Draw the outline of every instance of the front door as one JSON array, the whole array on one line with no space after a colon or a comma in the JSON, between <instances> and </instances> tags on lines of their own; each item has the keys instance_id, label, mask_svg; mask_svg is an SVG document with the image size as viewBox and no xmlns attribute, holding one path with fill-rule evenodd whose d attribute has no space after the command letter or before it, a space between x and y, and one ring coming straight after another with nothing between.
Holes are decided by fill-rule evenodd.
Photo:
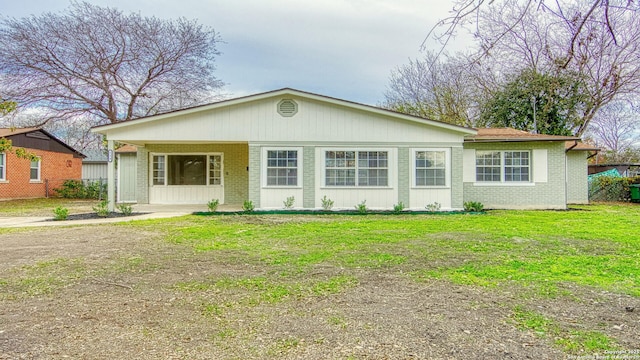
<instances>
[{"instance_id":1,"label":"front door","mask_svg":"<svg viewBox=\"0 0 640 360\"><path fill-rule=\"evenodd\" d=\"M117 202L136 202L136 190L137 168L136 153L123 153L118 155L118 174L117 197Z\"/></svg>"}]
</instances>

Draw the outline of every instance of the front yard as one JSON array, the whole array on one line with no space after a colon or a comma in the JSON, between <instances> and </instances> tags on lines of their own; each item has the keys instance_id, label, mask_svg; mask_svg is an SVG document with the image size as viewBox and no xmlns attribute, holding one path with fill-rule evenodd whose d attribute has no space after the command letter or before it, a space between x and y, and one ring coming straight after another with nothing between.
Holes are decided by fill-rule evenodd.
<instances>
[{"instance_id":1,"label":"front yard","mask_svg":"<svg viewBox=\"0 0 640 360\"><path fill-rule=\"evenodd\" d=\"M253 215L195 216L112 225L37 229L0 229L0 358L126 358L245 359L249 358L372 359L454 359L565 358L575 355L637 354L640 329L640 241L636 235L640 224L640 205L581 206L570 211L493 211L480 215Z\"/></svg>"}]
</instances>

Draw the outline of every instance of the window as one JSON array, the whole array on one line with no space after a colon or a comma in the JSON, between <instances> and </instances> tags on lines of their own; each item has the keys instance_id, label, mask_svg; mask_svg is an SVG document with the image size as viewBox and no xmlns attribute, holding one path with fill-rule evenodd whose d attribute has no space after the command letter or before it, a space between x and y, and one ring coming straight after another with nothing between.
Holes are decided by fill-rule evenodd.
<instances>
[{"instance_id":1,"label":"window","mask_svg":"<svg viewBox=\"0 0 640 360\"><path fill-rule=\"evenodd\" d=\"M152 159L152 181L153 185L222 185L222 155L216 155L190 154L188 155L154 155Z\"/></svg>"},{"instance_id":2,"label":"window","mask_svg":"<svg viewBox=\"0 0 640 360\"><path fill-rule=\"evenodd\" d=\"M6 180L6 156L4 153L0 153L0 181L2 181Z\"/></svg>"},{"instance_id":3,"label":"window","mask_svg":"<svg viewBox=\"0 0 640 360\"><path fill-rule=\"evenodd\" d=\"M530 182L530 151L476 151L476 181L481 182Z\"/></svg>"},{"instance_id":4,"label":"window","mask_svg":"<svg viewBox=\"0 0 640 360\"><path fill-rule=\"evenodd\" d=\"M165 156L153 156L153 185L165 185Z\"/></svg>"},{"instance_id":5,"label":"window","mask_svg":"<svg viewBox=\"0 0 640 360\"><path fill-rule=\"evenodd\" d=\"M476 151L476 181L483 182L497 181L497 182L501 181L501 152L496 152Z\"/></svg>"},{"instance_id":6,"label":"window","mask_svg":"<svg viewBox=\"0 0 640 360\"><path fill-rule=\"evenodd\" d=\"M325 186L360 186L364 187L379 186L388 186L388 151L325 151Z\"/></svg>"},{"instance_id":7,"label":"window","mask_svg":"<svg viewBox=\"0 0 640 360\"><path fill-rule=\"evenodd\" d=\"M446 151L415 151L415 186L446 186Z\"/></svg>"},{"instance_id":8,"label":"window","mask_svg":"<svg viewBox=\"0 0 640 360\"><path fill-rule=\"evenodd\" d=\"M505 181L510 182L528 182L530 177L529 176L529 151L510 151L508 152L504 152L504 165L505 163L504 173Z\"/></svg>"},{"instance_id":9,"label":"window","mask_svg":"<svg viewBox=\"0 0 640 360\"><path fill-rule=\"evenodd\" d=\"M387 186L388 180L388 166L387 151L369 151L367 152L358 152L358 186Z\"/></svg>"},{"instance_id":10,"label":"window","mask_svg":"<svg viewBox=\"0 0 640 360\"><path fill-rule=\"evenodd\" d=\"M40 169L41 161L39 160L34 160L36 161L31 161L30 168L30 181L40 181Z\"/></svg>"},{"instance_id":11,"label":"window","mask_svg":"<svg viewBox=\"0 0 640 360\"><path fill-rule=\"evenodd\" d=\"M209 157L209 185L222 185L222 155L213 155Z\"/></svg>"},{"instance_id":12,"label":"window","mask_svg":"<svg viewBox=\"0 0 640 360\"><path fill-rule=\"evenodd\" d=\"M298 186L298 150L267 150L267 186Z\"/></svg>"}]
</instances>

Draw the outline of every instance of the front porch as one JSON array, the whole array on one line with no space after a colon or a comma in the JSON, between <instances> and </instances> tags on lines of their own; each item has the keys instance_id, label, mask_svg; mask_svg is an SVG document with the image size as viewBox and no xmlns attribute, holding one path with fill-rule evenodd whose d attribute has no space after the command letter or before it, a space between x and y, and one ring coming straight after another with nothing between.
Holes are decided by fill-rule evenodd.
<instances>
[{"instance_id":1,"label":"front porch","mask_svg":"<svg viewBox=\"0 0 640 360\"><path fill-rule=\"evenodd\" d=\"M118 170L120 178L127 172L136 173L135 186L135 202L140 205L202 205L202 211L207 211L206 204L213 199L218 199L221 205L233 205L239 208L249 197L249 176L248 172L249 148L247 143L183 143L179 144L151 144L137 145L135 161L131 162L128 169L122 161ZM110 204L115 204L115 198L109 195ZM113 184L109 184L110 191ZM109 166L114 166L113 161ZM124 191L119 187L118 191Z\"/></svg>"}]
</instances>

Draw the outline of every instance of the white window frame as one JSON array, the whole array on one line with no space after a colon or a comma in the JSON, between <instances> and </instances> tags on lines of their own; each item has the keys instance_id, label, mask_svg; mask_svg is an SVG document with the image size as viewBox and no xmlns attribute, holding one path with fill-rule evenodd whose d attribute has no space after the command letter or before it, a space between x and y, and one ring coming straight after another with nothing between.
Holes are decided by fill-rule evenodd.
<instances>
[{"instance_id":1,"label":"white window frame","mask_svg":"<svg viewBox=\"0 0 640 360\"><path fill-rule=\"evenodd\" d=\"M154 187L175 187L186 186L190 187L195 186L204 187L202 186L213 187L220 187L224 186L224 154L219 152L214 152L210 153L150 153L149 164L149 186ZM168 156L189 156L191 155L206 156L206 167L205 172L206 180L206 184L202 185L168 185ZM221 163L220 172L220 184L211 184L210 181L211 168L210 167L210 156L220 156ZM154 157L164 157L164 163L163 176L164 184L154 184Z\"/></svg>"},{"instance_id":2,"label":"white window frame","mask_svg":"<svg viewBox=\"0 0 640 360\"><path fill-rule=\"evenodd\" d=\"M7 162L7 158L6 153L1 152L0 155L0 160L1 158L0 165L0 182L5 182L7 181L6 174Z\"/></svg>"},{"instance_id":3,"label":"white window frame","mask_svg":"<svg viewBox=\"0 0 640 360\"><path fill-rule=\"evenodd\" d=\"M34 183L41 182L41 165L42 161L39 157L37 161L30 161L30 171L29 169L30 175L30 182ZM32 165L34 162L37 163L37 167L35 168L37 171L37 176L35 179L31 177L31 172L34 168Z\"/></svg>"},{"instance_id":4,"label":"white window frame","mask_svg":"<svg viewBox=\"0 0 640 360\"><path fill-rule=\"evenodd\" d=\"M322 171L322 187L330 189L352 189L356 188L361 189L388 189L393 188L393 175L394 173L392 167L394 163L394 159L395 153L389 148L321 148L322 157L321 161ZM328 185L326 181L327 175L326 156L327 152L355 152L355 167L353 168L355 171L354 185ZM375 169L377 168L360 168L358 163L359 159L359 152L387 152L387 168L382 168L382 167L376 169L385 169L387 170L387 185L383 185L379 186L359 185L359 169ZM334 168L337 169L348 169L346 168Z\"/></svg>"},{"instance_id":5,"label":"white window frame","mask_svg":"<svg viewBox=\"0 0 640 360\"><path fill-rule=\"evenodd\" d=\"M298 189L303 187L302 183L303 181L303 147L286 147L262 147L261 159L262 159L261 165L262 188L273 188L282 189L286 188L293 189ZM268 185L268 151L297 151L297 174L296 185Z\"/></svg>"},{"instance_id":6,"label":"white window frame","mask_svg":"<svg viewBox=\"0 0 640 360\"><path fill-rule=\"evenodd\" d=\"M445 189L451 187L451 152L450 148L415 148L411 150L411 184L413 188L422 188ZM417 185L417 170L418 169L416 165L417 155L418 152L444 152L445 160L445 185Z\"/></svg>"},{"instance_id":7,"label":"white window frame","mask_svg":"<svg viewBox=\"0 0 640 360\"><path fill-rule=\"evenodd\" d=\"M534 180L533 169L533 150L476 150L475 157L476 162L474 162L476 176L474 184L479 185L516 185L514 186L523 185L523 186L530 185L534 185L533 178ZM477 180L477 159L479 153L486 153L489 152L500 153L500 181L481 181ZM529 162L527 166L529 170L528 173L528 180L524 181L520 181L506 180L506 176L505 167L516 167L520 168L525 166L514 166L505 164L505 153L512 153L510 152L528 153L528 160Z\"/></svg>"}]
</instances>

